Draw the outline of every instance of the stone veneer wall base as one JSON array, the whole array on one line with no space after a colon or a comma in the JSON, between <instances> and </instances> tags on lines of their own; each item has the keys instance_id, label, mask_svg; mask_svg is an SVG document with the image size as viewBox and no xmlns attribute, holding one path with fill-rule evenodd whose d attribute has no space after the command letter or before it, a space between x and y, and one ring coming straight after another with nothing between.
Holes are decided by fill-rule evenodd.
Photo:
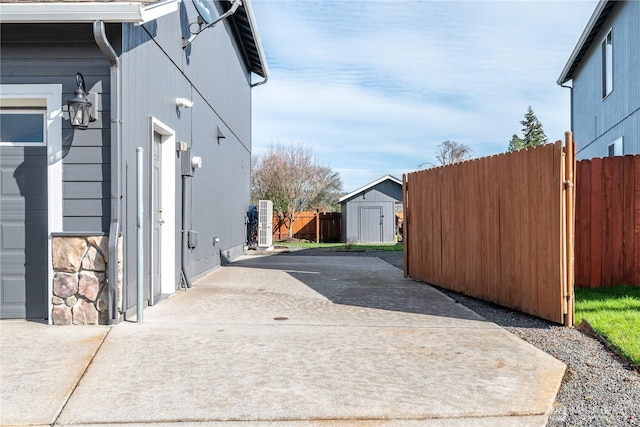
<instances>
[{"instance_id":1,"label":"stone veneer wall base","mask_svg":"<svg viewBox=\"0 0 640 427\"><path fill-rule=\"evenodd\" d=\"M53 282L52 309L52 324L57 325L84 325L107 324L108 320L108 284L107 271L108 249L108 236L54 236L52 240L52 258L54 274ZM121 312L122 264L122 256L118 256L118 304Z\"/></svg>"}]
</instances>

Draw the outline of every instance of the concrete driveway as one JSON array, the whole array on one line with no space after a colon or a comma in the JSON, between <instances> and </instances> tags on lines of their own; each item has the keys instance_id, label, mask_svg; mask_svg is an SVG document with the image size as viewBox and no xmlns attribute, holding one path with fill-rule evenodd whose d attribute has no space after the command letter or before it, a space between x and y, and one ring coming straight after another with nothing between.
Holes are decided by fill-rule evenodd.
<instances>
[{"instance_id":1,"label":"concrete driveway","mask_svg":"<svg viewBox=\"0 0 640 427\"><path fill-rule=\"evenodd\" d=\"M197 281L193 287L145 310L144 324L125 323L112 327L52 327L24 321L0 321L0 421L1 425L132 424L247 426L361 426L544 426L566 367L562 363L484 319L429 286L403 278L400 270L377 258L304 256L246 257Z\"/></svg>"}]
</instances>

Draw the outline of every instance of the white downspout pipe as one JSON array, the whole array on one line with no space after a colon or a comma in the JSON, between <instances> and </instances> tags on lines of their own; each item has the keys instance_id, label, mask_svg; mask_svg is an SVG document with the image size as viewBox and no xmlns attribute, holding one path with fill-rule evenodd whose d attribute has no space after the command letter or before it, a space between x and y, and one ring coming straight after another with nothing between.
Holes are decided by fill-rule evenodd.
<instances>
[{"instance_id":1,"label":"white downspout pipe","mask_svg":"<svg viewBox=\"0 0 640 427\"><path fill-rule=\"evenodd\" d=\"M120 154L121 140L121 74L119 58L106 37L104 21L93 21L93 32L95 41L111 64L110 70L111 98L111 169L110 173L111 183L111 217L108 242L108 324L119 324L118 283L118 242L120 231L121 194L120 172L121 168L121 158Z\"/></svg>"}]
</instances>

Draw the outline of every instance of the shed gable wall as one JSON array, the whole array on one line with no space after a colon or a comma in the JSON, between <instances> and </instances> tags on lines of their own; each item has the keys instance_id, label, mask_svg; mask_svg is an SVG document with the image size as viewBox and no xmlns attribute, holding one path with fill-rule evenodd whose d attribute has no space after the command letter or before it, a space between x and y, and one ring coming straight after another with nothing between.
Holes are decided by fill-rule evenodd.
<instances>
[{"instance_id":1,"label":"shed gable wall","mask_svg":"<svg viewBox=\"0 0 640 427\"><path fill-rule=\"evenodd\" d=\"M381 242L395 242L395 204L402 201L402 186L390 180L386 180L372 187L342 203L342 219L343 223L342 232L344 242L355 241L361 241L362 236L377 236L380 229ZM363 209L373 209L378 207L381 209L382 218L379 220L371 215L364 213Z\"/></svg>"}]
</instances>

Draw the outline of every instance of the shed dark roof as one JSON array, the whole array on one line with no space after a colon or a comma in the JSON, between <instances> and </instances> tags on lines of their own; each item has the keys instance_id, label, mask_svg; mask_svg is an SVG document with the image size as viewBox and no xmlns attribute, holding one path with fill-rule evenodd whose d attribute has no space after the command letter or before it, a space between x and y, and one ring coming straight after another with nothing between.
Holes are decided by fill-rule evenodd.
<instances>
[{"instance_id":1,"label":"shed dark roof","mask_svg":"<svg viewBox=\"0 0 640 427\"><path fill-rule=\"evenodd\" d=\"M595 38L598 34L602 27L606 22L617 2L610 0L600 0L595 10L585 28L567 63L564 68L557 82L560 85L572 79L584 58L593 44Z\"/></svg>"}]
</instances>

